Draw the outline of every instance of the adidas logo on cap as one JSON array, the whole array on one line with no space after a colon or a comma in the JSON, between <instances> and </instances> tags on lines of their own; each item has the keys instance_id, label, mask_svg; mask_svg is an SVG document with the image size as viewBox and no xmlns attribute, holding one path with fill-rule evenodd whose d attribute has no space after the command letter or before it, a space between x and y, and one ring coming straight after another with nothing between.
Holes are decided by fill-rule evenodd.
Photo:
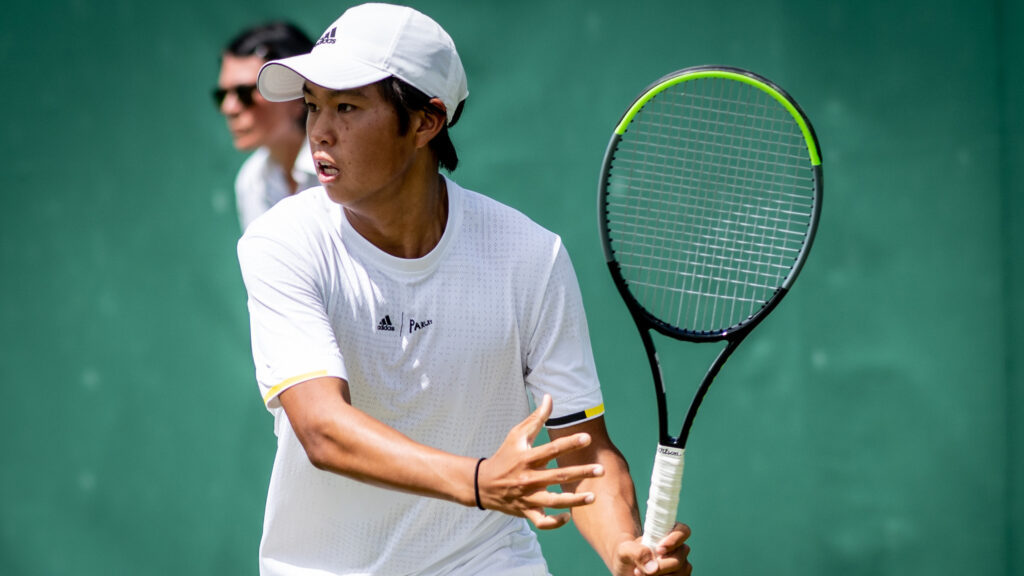
<instances>
[{"instance_id":1,"label":"adidas logo on cap","mask_svg":"<svg viewBox=\"0 0 1024 576\"><path fill-rule=\"evenodd\" d=\"M324 34L316 43L314 47L323 44L334 44L336 41L336 33L337 27L332 27L329 31Z\"/></svg>"},{"instance_id":2,"label":"adidas logo on cap","mask_svg":"<svg viewBox=\"0 0 1024 576\"><path fill-rule=\"evenodd\" d=\"M381 319L377 326L377 331L395 331L395 328L391 320L389 315L387 315Z\"/></svg>"}]
</instances>

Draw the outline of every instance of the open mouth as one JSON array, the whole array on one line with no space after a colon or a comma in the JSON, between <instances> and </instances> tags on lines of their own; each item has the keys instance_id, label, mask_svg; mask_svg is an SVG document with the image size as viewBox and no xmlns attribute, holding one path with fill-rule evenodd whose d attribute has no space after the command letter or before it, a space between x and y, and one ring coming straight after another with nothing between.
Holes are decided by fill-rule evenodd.
<instances>
[{"instance_id":1,"label":"open mouth","mask_svg":"<svg viewBox=\"0 0 1024 576\"><path fill-rule=\"evenodd\" d=\"M323 161L317 161L316 165L318 176L321 181L333 180L341 172L334 165Z\"/></svg>"}]
</instances>

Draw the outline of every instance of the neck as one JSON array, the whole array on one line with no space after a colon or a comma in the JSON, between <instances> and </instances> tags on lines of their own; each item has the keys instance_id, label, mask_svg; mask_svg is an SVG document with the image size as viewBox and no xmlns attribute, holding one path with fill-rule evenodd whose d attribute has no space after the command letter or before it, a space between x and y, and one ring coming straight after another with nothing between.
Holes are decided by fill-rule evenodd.
<instances>
[{"instance_id":1,"label":"neck","mask_svg":"<svg viewBox=\"0 0 1024 576\"><path fill-rule=\"evenodd\" d=\"M291 195L296 192L297 185L292 176L292 171L299 152L301 149L306 137L303 132L296 130L289 133L289 137L283 139L279 142L273 145L268 147L270 157L276 163L282 167L286 181L289 186Z\"/></svg>"},{"instance_id":2,"label":"neck","mask_svg":"<svg viewBox=\"0 0 1024 576\"><path fill-rule=\"evenodd\" d=\"M410 259L423 257L436 247L443 235L448 219L448 193L444 178L434 168L433 177L422 179L419 186L406 186L385 200L385 206L377 205L373 211L362 210L358 207L345 206L346 216L353 228L378 248L393 256Z\"/></svg>"}]
</instances>

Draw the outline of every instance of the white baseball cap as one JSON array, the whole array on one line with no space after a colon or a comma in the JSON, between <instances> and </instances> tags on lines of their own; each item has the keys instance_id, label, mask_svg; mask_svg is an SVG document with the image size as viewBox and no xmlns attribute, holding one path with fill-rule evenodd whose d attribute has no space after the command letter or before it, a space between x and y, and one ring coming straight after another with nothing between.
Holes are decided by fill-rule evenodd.
<instances>
[{"instance_id":1,"label":"white baseball cap","mask_svg":"<svg viewBox=\"0 0 1024 576\"><path fill-rule=\"evenodd\" d=\"M438 98L444 103L449 124L454 117L457 107L468 95L467 82L464 69L452 39L434 20L411 8L386 4L372 3L350 8L328 27L310 53L268 62L262 67L258 79L259 92L268 100L278 102L301 98L304 81L334 90L343 90L363 87L394 75L432 98Z\"/></svg>"}]
</instances>

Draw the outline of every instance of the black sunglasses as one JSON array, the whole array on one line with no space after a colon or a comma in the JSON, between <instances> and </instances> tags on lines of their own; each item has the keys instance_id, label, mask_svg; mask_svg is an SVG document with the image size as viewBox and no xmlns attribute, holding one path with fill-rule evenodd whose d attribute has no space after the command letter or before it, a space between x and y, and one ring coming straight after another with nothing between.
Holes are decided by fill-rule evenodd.
<instances>
[{"instance_id":1,"label":"black sunglasses","mask_svg":"<svg viewBox=\"0 0 1024 576\"><path fill-rule=\"evenodd\" d=\"M251 107L254 103L253 94L257 87L256 83L249 85L240 85L229 88L216 88L212 93L213 98L218 108L222 106L224 100L228 93L234 93L242 105L246 108Z\"/></svg>"}]
</instances>

